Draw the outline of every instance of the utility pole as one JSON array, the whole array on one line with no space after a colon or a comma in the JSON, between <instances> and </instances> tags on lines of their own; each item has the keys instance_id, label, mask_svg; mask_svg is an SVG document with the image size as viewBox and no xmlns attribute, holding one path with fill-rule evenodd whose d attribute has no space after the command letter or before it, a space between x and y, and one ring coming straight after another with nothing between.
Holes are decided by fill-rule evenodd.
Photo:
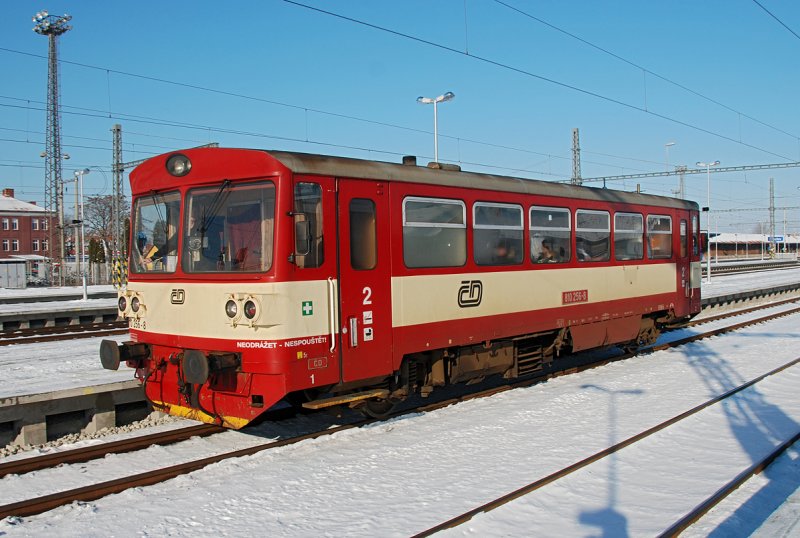
<instances>
[{"instance_id":1,"label":"utility pole","mask_svg":"<svg viewBox=\"0 0 800 538\"><path fill-rule=\"evenodd\" d=\"M111 254L112 270L122 273L127 253L124 247L125 243L124 236L124 222L122 218L124 198L123 191L123 179L124 165L122 161L122 128L120 124L115 124L112 129L113 137L113 162L112 167L113 175L112 198L112 237ZM114 281L115 286L122 287L122 283L127 280L126 275L120 274L121 282Z\"/></svg>"},{"instance_id":2,"label":"utility pole","mask_svg":"<svg viewBox=\"0 0 800 538\"><path fill-rule=\"evenodd\" d=\"M57 214L58 219L57 232L48 223L48 254L51 261L51 277L53 273L52 265L53 253L57 253L59 272L58 283L64 285L64 260L65 256L62 166L62 158L68 158L61 151L61 137L57 47L57 38L73 28L68 23L72 17L68 15L59 16L49 15L47 11L40 11L32 18L36 25L33 30L37 33L48 37L49 44L48 63L47 122L46 131L46 148L43 155L46 159L45 172L45 208L48 221L53 214ZM59 246L54 247L56 237Z\"/></svg>"},{"instance_id":3,"label":"utility pole","mask_svg":"<svg viewBox=\"0 0 800 538\"><path fill-rule=\"evenodd\" d=\"M573 163L571 183L574 185L582 185L580 153L579 130L578 128L573 128L573 144L572 148L573 158Z\"/></svg>"},{"instance_id":4,"label":"utility pole","mask_svg":"<svg viewBox=\"0 0 800 538\"><path fill-rule=\"evenodd\" d=\"M770 178L770 190L769 194L770 198L769 208L770 228L769 226L770 239L770 243L772 248L772 252L777 252L776 248L775 237L775 211L774 188L774 178Z\"/></svg>"}]
</instances>

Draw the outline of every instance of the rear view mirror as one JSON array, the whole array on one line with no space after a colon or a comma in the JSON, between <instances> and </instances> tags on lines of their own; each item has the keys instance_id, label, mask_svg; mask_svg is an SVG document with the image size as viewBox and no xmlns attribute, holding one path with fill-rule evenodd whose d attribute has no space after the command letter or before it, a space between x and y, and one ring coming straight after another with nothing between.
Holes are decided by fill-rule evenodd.
<instances>
[{"instance_id":1,"label":"rear view mirror","mask_svg":"<svg viewBox=\"0 0 800 538\"><path fill-rule=\"evenodd\" d=\"M302 215L296 215L297 220L295 222L295 256L304 256L309 254L311 249L312 235L309 221Z\"/></svg>"}]
</instances>

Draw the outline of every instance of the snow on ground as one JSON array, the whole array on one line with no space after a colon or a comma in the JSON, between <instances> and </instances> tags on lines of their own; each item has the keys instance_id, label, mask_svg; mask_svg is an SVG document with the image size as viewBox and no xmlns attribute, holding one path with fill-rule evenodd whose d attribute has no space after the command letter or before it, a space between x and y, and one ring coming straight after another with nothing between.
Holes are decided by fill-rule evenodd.
<instances>
[{"instance_id":1,"label":"snow on ground","mask_svg":"<svg viewBox=\"0 0 800 538\"><path fill-rule=\"evenodd\" d=\"M82 297L83 290L82 286L66 286L62 287L31 287L23 289L7 288L0 288L0 299L4 299L8 300L17 297L28 297L35 296L39 297L69 295L73 295L77 297ZM87 287L88 295L104 292L114 292L115 288L111 285L95 285Z\"/></svg>"},{"instance_id":2,"label":"snow on ground","mask_svg":"<svg viewBox=\"0 0 800 538\"><path fill-rule=\"evenodd\" d=\"M89 503L78 503L34 517L0 520L0 536L194 536L199 535L408 536L509 492L647 428L797 356L800 316L796 315L673 350L659 352L434 412L417 414L219 464L160 485L137 489ZM576 481L556 484L520 505L477 518L450 533L460 535L536 535L617 536L657 534L674 514L691 509L709 489L707 479L725 470L734 460L748 465L760 452L796 432L800 423L800 394L796 390L800 369L797 365L784 375L757 387L699 420L700 428L714 437L675 430L654 443L661 451L640 447L584 472ZM748 482L729 500L687 531L688 536L792 535L797 531L800 469L796 446L763 475ZM51 484L74 487L102 472L106 461L0 480L0 504ZM144 454L110 456L115 472L165 465L208 450L202 439L178 446L153 447ZM232 447L290 435L331 417L315 416L225 434L215 442ZM717 295L741 291L741 281L760 287L800 280L800 271L714 278L705 293ZM21 354L40 359L39 370L51 373L52 363L74 354L70 352L43 353L33 344ZM703 465L691 475L676 471L678 462L698 460L705 454L726 465ZM73 370L100 370L95 338L88 362L76 362ZM13 386L29 383L41 390L32 369L8 378ZM5 374L10 355L6 350L25 346L0 347L0 368ZM665 471L671 478L676 491L661 491ZM655 456L666 468L651 467L644 456ZM765 353L763 338L771 340Z\"/></svg>"},{"instance_id":3,"label":"snow on ground","mask_svg":"<svg viewBox=\"0 0 800 538\"><path fill-rule=\"evenodd\" d=\"M714 275L712 266L712 275L711 282L703 281L701 293L703 297L717 297L739 292L750 291L800 282L800 269L763 271L745 274L731 275Z\"/></svg>"},{"instance_id":4,"label":"snow on ground","mask_svg":"<svg viewBox=\"0 0 800 538\"><path fill-rule=\"evenodd\" d=\"M99 349L101 338L87 338L48 343L20 344L0 347L0 398L41 393L129 380L133 379L132 370L123 366L117 371L104 370L100 364ZM105 337L120 342L128 340L128 335Z\"/></svg>"},{"instance_id":5,"label":"snow on ground","mask_svg":"<svg viewBox=\"0 0 800 538\"><path fill-rule=\"evenodd\" d=\"M643 430L796 357L800 336L797 332L798 315L671 350L659 352L433 412L417 414L248 457L227 461L165 483L54 510L40 516L0 521L0 531L10 536L187 536L191 535L408 536L513 490ZM641 446L567 482L556 484L527 501L527 506L477 518L451 533L473 536L498 535L656 535L675 515L689 510L709 493L708 477L721 478L732 463L746 466L764 450L797 431L800 420L800 366L700 418L700 432L671 430L648 446ZM2 481L3 496L39 483L76 484L93 469L80 464L58 479L49 471ZM115 469L165 464L192 448L167 446L150 449L146 455L120 455ZM765 509L749 516L750 529L758 528L787 496L785 487L774 487L778 494L767 500ZM718 464L689 475L675 470L680 462L696 460L709 453ZM764 353L762 341L766 336L773 342L771 353ZM239 439L260 432L228 432ZM796 475L779 477L798 484Z\"/></svg>"}]
</instances>

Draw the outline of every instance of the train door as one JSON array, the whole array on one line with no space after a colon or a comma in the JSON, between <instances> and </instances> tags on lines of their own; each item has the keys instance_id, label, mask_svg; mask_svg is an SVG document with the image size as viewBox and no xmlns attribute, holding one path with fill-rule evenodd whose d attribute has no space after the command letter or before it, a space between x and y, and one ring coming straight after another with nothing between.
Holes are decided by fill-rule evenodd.
<instances>
[{"instance_id":1,"label":"train door","mask_svg":"<svg viewBox=\"0 0 800 538\"><path fill-rule=\"evenodd\" d=\"M691 231L690 246L690 308L693 313L700 311L701 307L701 249L702 251L701 240L702 236L699 224L699 214L693 210L690 214Z\"/></svg>"},{"instance_id":2,"label":"train door","mask_svg":"<svg viewBox=\"0 0 800 538\"><path fill-rule=\"evenodd\" d=\"M338 186L339 248L339 282L342 364L342 382L391 374L391 327L391 288L389 248L388 188L385 183L374 181L341 179Z\"/></svg>"},{"instance_id":3,"label":"train door","mask_svg":"<svg viewBox=\"0 0 800 538\"><path fill-rule=\"evenodd\" d=\"M677 263L678 280L679 292L686 297L691 297L691 288L690 279L691 275L690 260L690 234L689 225L686 212L685 213L678 213L678 227L679 231L678 238L679 241Z\"/></svg>"}]
</instances>

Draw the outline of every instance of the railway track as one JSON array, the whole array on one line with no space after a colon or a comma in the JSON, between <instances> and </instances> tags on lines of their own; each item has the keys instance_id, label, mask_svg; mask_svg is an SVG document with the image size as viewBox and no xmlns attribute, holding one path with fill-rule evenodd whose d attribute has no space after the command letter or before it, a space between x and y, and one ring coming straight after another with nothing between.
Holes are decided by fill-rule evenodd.
<instances>
[{"instance_id":1,"label":"railway track","mask_svg":"<svg viewBox=\"0 0 800 538\"><path fill-rule=\"evenodd\" d=\"M768 271L786 269L791 269L800 267L800 263L796 260L782 260L778 261L770 260L762 260L761 262L718 264L712 265L712 275L718 274L720 275L743 274L761 271ZM707 272L707 266L704 260L701 269L704 276Z\"/></svg>"},{"instance_id":2,"label":"railway track","mask_svg":"<svg viewBox=\"0 0 800 538\"><path fill-rule=\"evenodd\" d=\"M193 437L203 437L226 431L222 427L206 424L202 424L180 429L135 437L107 443L48 454L41 456L19 459L0 464L0 479L6 476L14 474L23 474L63 465L81 463L102 458L110 454L120 454L145 449L151 446L160 445L165 445L187 440Z\"/></svg>"},{"instance_id":3,"label":"railway track","mask_svg":"<svg viewBox=\"0 0 800 538\"><path fill-rule=\"evenodd\" d=\"M108 322L48 327L30 329L12 329L0 331L0 346L20 344L50 342L66 340L124 334L128 332L127 322L123 321Z\"/></svg>"},{"instance_id":4,"label":"railway track","mask_svg":"<svg viewBox=\"0 0 800 538\"><path fill-rule=\"evenodd\" d=\"M228 459L250 455L267 450L329 435L375 422L375 419L366 419L301 435L256 444L246 448L222 453L125 477L8 504L0 507L0 517L34 515L76 501L87 502L132 488L156 484ZM154 444L163 444L176 442L200 435L211 435L221 430L214 427L201 426L194 430L176 432L170 439L163 437L159 439L146 437L106 447L98 447L92 455L81 455L82 449L47 456L40 460L39 457L11 462L0 467L0 477L10 473L19 474L67 463L86 461L115 452L138 450ZM568 365L565 370L546 374L512 383L395 413L392 417L429 411L448 406L461 401L485 397L515 388L528 386L556 376L596 367L629 358L636 354L628 353L598 361L587 358L583 364L579 361ZM720 328L651 348L656 350L679 346L705 338L800 312L799 307L781 312Z\"/></svg>"},{"instance_id":5,"label":"railway track","mask_svg":"<svg viewBox=\"0 0 800 538\"><path fill-rule=\"evenodd\" d=\"M799 357L783 365L704 402L680 414L663 421L658 424L549 475L531 482L518 489L416 534L415 538L424 537L465 524L477 515L495 510L514 500L520 499L546 486L571 475L630 446L667 429L715 405L729 400L736 395L767 378L778 374L800 363ZM676 536L701 517L749 478L764 469L781 454L800 438L800 431L792 437L786 440L746 470L740 473L732 480L663 532L660 536Z\"/></svg>"}]
</instances>

